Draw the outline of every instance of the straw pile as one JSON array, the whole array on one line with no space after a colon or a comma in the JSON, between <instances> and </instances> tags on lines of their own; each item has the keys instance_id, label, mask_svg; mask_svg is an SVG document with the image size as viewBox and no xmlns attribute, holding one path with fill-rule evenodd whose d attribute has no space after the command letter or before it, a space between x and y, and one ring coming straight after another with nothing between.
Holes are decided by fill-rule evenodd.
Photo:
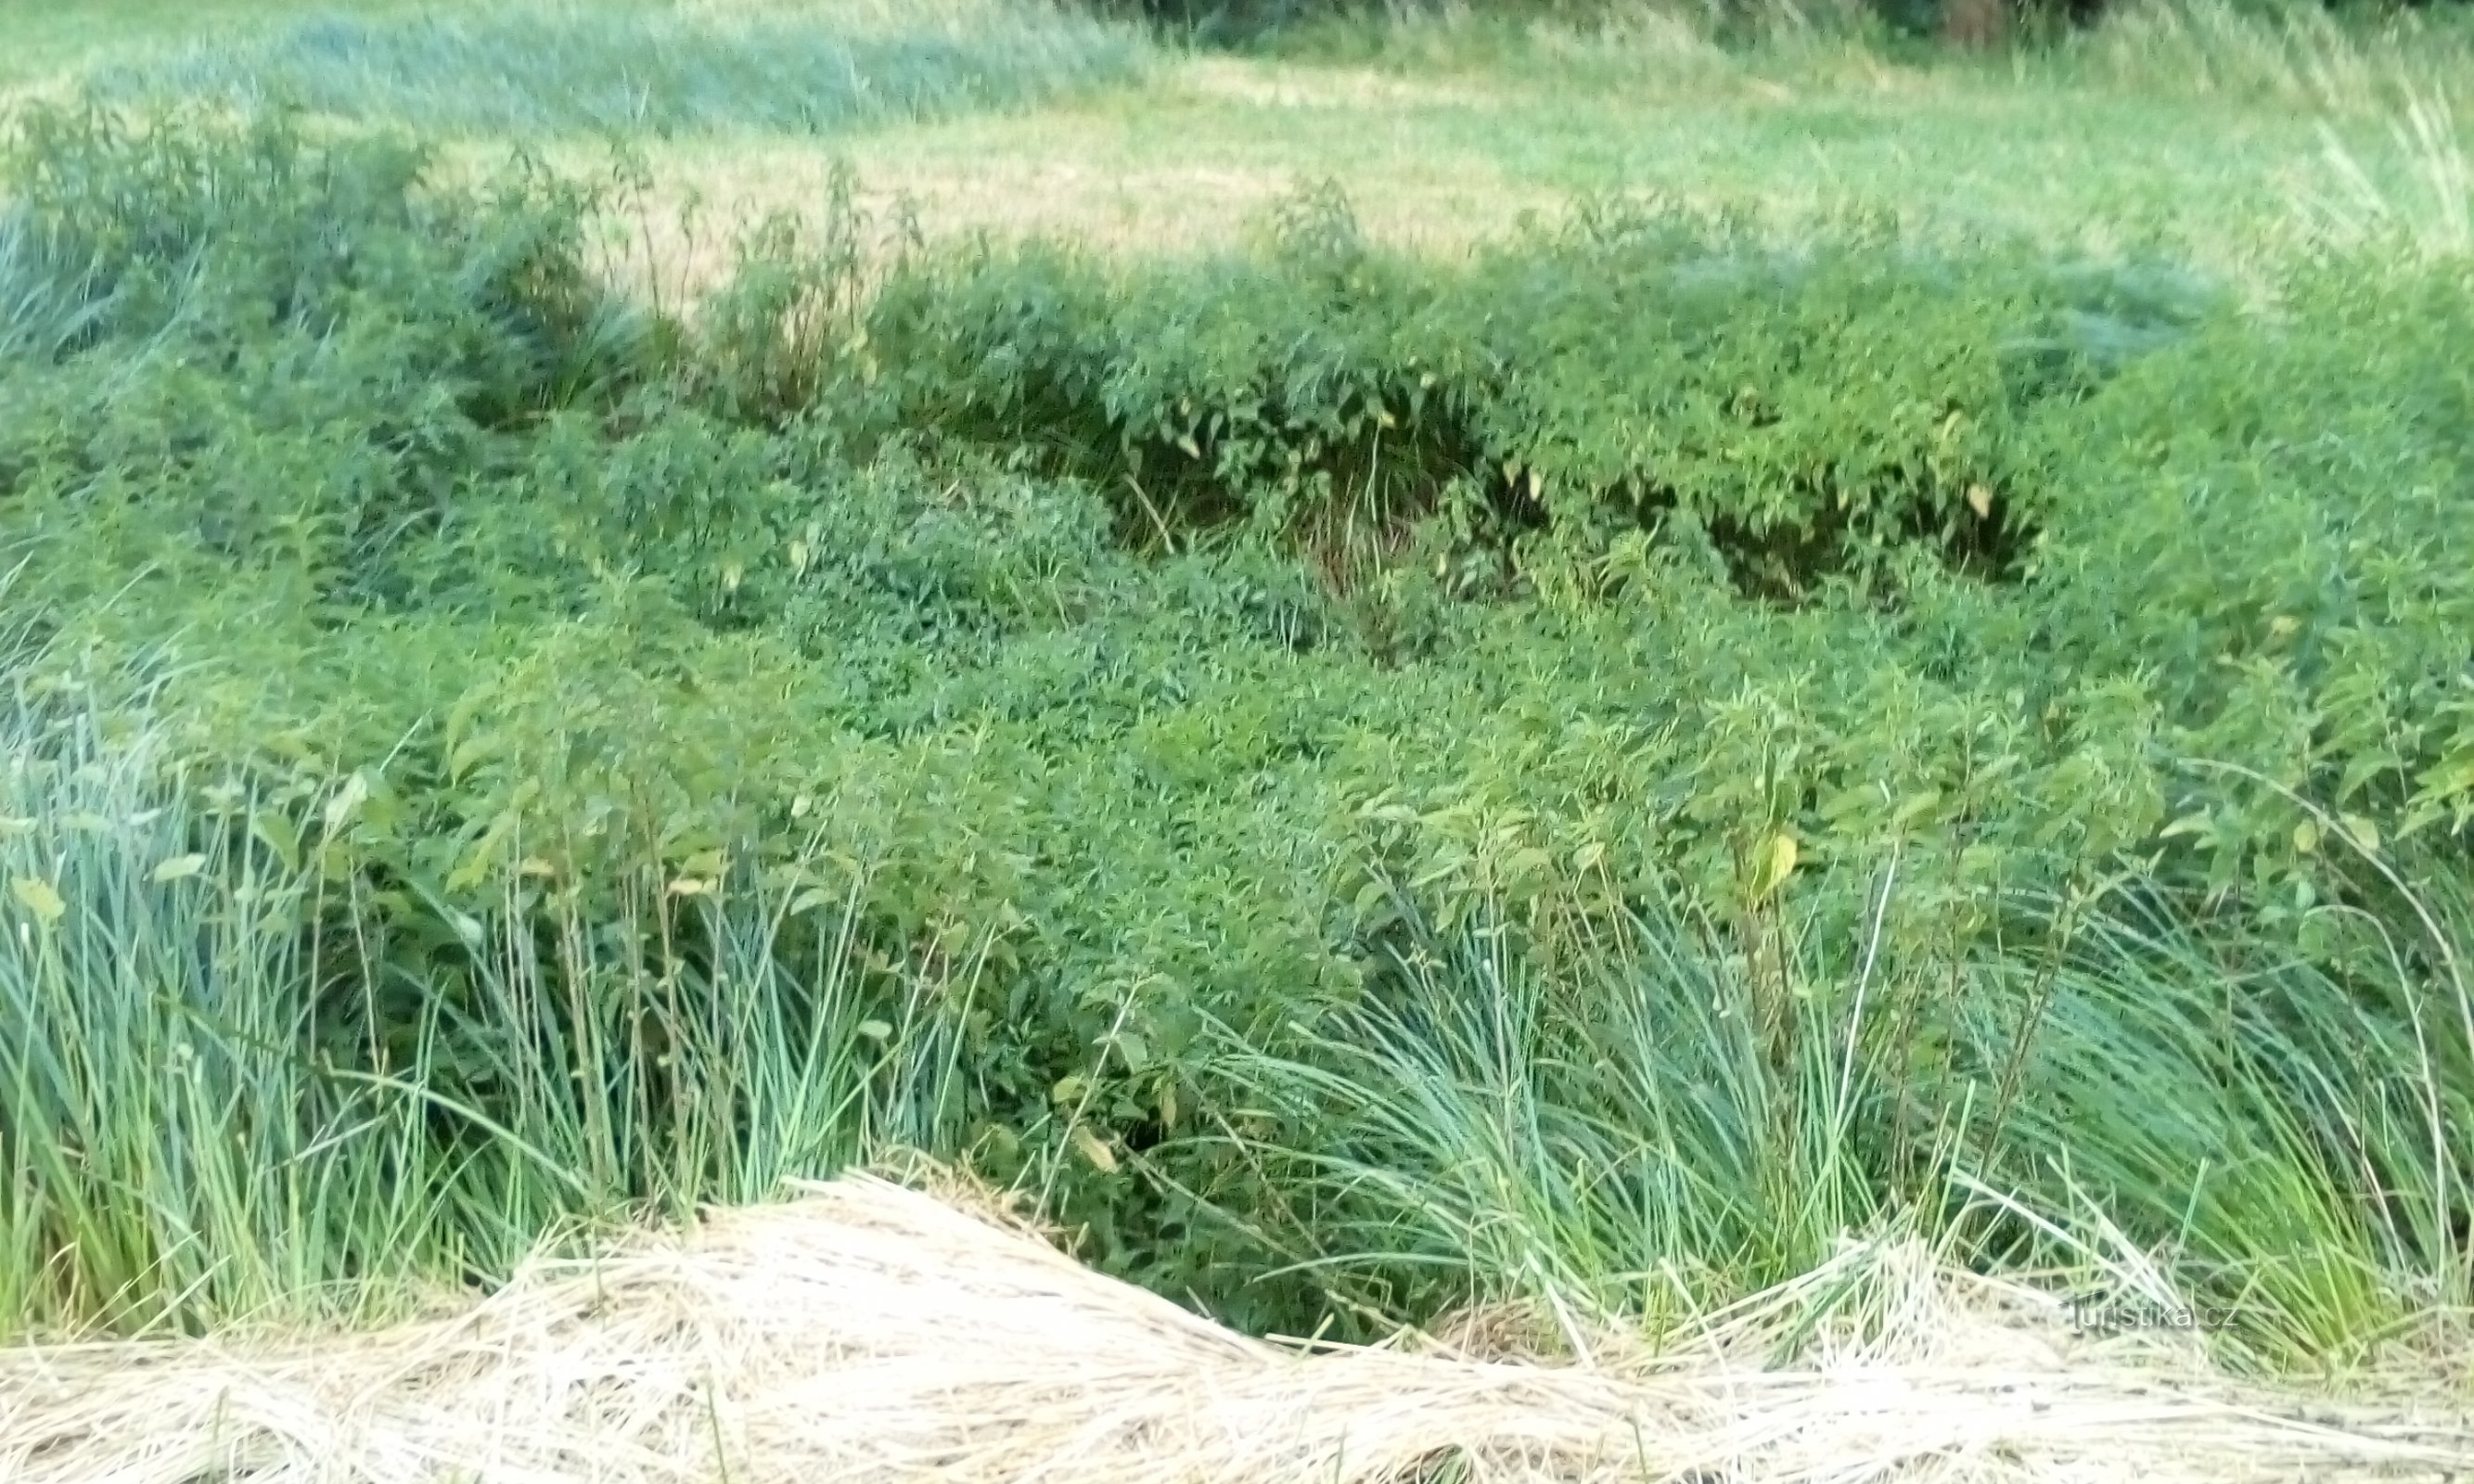
<instances>
[{"instance_id":1,"label":"straw pile","mask_svg":"<svg viewBox=\"0 0 2474 1484\"><path fill-rule=\"evenodd\" d=\"M1480 1360L1432 1346L1310 1354L1241 1336L1073 1263L1031 1232L871 1178L812 1187L788 1204L717 1214L695 1232L645 1240L590 1263L541 1263L462 1315L379 1333L288 1340L84 1345L0 1351L0 1479L12 1484L574 1484L1046 1483L1315 1484L1336 1481L2133 1480L2438 1478L2474 1467L2474 1437L2462 1419L2343 1417L2241 1392L2194 1366L2133 1366L2074 1353L2065 1327L1981 1281L1876 1253L1865 1275L1895 1289L1861 1332L1820 1342L1786 1369L1758 1359L1792 1302L1751 1310L1680 1354L1617 1356L1602 1342L1578 1365Z\"/></svg>"}]
</instances>

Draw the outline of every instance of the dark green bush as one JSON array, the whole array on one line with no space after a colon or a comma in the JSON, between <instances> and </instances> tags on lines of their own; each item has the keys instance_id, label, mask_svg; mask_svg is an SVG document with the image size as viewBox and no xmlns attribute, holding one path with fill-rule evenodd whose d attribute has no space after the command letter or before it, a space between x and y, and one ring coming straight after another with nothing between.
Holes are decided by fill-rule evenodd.
<instances>
[{"instance_id":1,"label":"dark green bush","mask_svg":"<svg viewBox=\"0 0 2474 1484\"><path fill-rule=\"evenodd\" d=\"M891 283L867 324L880 417L1032 453L1048 469L1106 490L1131 540L1237 522L1273 534L1313 527L1327 545L1379 545L1425 517L1446 516L1468 541L1505 547L1545 531L1565 558L1598 558L1624 532L1655 531L1707 547L1743 590L1801 602L1829 580L1877 581L1910 548L1989 580L2016 576L2042 517L2048 427L2117 367L2207 311L2205 295L2120 275L2057 271L2015 255L1936 261L1856 231L1789 256L1758 247L1745 227L1656 214L1589 213L1563 233L1490 251L1464 271L1413 270L1357 249L1345 219L1297 223L1281 256L1168 274L1121 274L1047 250L917 263Z\"/></svg>"}]
</instances>

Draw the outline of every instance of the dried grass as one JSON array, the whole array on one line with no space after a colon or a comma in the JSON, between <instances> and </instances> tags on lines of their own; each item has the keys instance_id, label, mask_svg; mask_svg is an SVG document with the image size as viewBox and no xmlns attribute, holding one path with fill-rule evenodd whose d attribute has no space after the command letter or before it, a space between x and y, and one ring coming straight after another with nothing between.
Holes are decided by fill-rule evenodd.
<instances>
[{"instance_id":1,"label":"dried grass","mask_svg":"<svg viewBox=\"0 0 2474 1484\"><path fill-rule=\"evenodd\" d=\"M850 1178L778 1206L719 1213L691 1234L649 1237L592 1262L543 1261L460 1316L374 1334L43 1347L0 1353L0 1478L15 1484L200 1484L204 1481L535 1484L596 1481L1225 1481L1242 1484L1393 1480L2190 1480L2434 1476L2474 1465L2465 1420L2316 1409L2235 1387L2183 1356L2133 1364L2080 1352L2048 1300L1938 1269L1915 1248L1856 1249L1839 1269L1716 1320L1694 1344L1655 1356L1595 1340L1580 1365L1486 1360L1433 1345L1306 1354L1232 1333L1153 1296L1088 1272L993 1208L975 1213L872 1178ZM1872 1288L1863 1326L1824 1327L1790 1365L1764 1361L1820 1285L1843 1291L1850 1277Z\"/></svg>"}]
</instances>

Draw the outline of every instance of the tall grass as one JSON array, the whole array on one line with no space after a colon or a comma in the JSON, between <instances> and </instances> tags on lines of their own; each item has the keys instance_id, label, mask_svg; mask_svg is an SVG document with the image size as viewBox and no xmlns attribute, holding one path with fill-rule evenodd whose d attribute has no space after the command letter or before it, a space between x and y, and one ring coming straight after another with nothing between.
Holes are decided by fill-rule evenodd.
<instances>
[{"instance_id":1,"label":"tall grass","mask_svg":"<svg viewBox=\"0 0 2474 1484\"><path fill-rule=\"evenodd\" d=\"M15 1321L90 1318L141 1326L176 1313L233 1314L268 1299L381 1276L372 1264L425 1265L448 1173L429 1154L417 1107L376 1085L341 1081L318 1058L312 959L296 928L310 885L244 838L206 830L152 774L159 755L146 732L111 745L99 716L18 694L4 715L8 761L0 769L0 870L10 889L8 932L0 939L0 1006L11 1033L0 1040L0 1311Z\"/></svg>"},{"instance_id":2,"label":"tall grass","mask_svg":"<svg viewBox=\"0 0 2474 1484\"><path fill-rule=\"evenodd\" d=\"M2262 105L2348 116L2383 115L2462 76L2474 56L2474 29L2444 10L2349 11L2310 0L2119 0L2087 26L2028 13L1999 49L1929 48L1916 38L1946 28L1940 0L1741 0L1721 5L1657 0L1600 0L1574 6L1436 5L1394 13L1343 11L1301 21L1270 38L1273 50L1297 59L1376 63L1408 72L1521 78L1549 86L1619 85L1627 78L1673 85L1696 78L1737 84L1756 77L1798 94L1912 84L1920 100L1936 97L1933 74L1963 83L1982 101L2007 103L2054 85L2109 110L2125 93L2143 102L2199 101L2240 110Z\"/></svg>"},{"instance_id":3,"label":"tall grass","mask_svg":"<svg viewBox=\"0 0 2474 1484\"><path fill-rule=\"evenodd\" d=\"M53 356L74 341L100 312L95 297L67 265L57 261L55 252L24 216L0 206L0 358Z\"/></svg>"},{"instance_id":4,"label":"tall grass","mask_svg":"<svg viewBox=\"0 0 2474 1484\"><path fill-rule=\"evenodd\" d=\"M2387 112L2460 76L2474 54L2474 31L2453 16L2405 10L2368 20L2317 4L2274 0L2250 5L2225 0L2132 0L2109 8L2098 25L2066 38L2050 60L2054 74L2082 85L2096 82L2153 93L2296 107L2336 115Z\"/></svg>"},{"instance_id":5,"label":"tall grass","mask_svg":"<svg viewBox=\"0 0 2474 1484\"><path fill-rule=\"evenodd\" d=\"M2462 258L2474 251L2474 171L2462 145L2447 93L2437 90L2427 93L2410 91L2389 125L2393 147L2385 171L2335 129L2322 126L2326 185L2304 196L2300 204L2305 220L2328 240L2344 247L2386 240L2398 242L2426 256Z\"/></svg>"},{"instance_id":6,"label":"tall grass","mask_svg":"<svg viewBox=\"0 0 2474 1484\"><path fill-rule=\"evenodd\" d=\"M0 1329L198 1326L272 1312L384 1310L430 1285L504 1273L529 1250L573 1224L767 1198L786 1178L824 1176L877 1150L954 1142L955 1017L968 985L941 985L949 1004L877 995L861 978L854 897L700 883L621 887L608 921L559 912L551 939L449 912L470 950L460 974L409 983L389 962L386 904L338 892L315 868L318 842L288 839L236 793L167 776L160 727L21 688L0 714ZM347 792L323 811L329 832L347 827L357 801Z\"/></svg>"},{"instance_id":7,"label":"tall grass","mask_svg":"<svg viewBox=\"0 0 2474 1484\"><path fill-rule=\"evenodd\" d=\"M1028 1L929 6L902 17L846 5L801 10L728 9L702 12L643 8L525 5L484 12L363 17L346 13L319 15L257 36L193 49L164 62L108 70L97 81L113 93L197 96L251 107L280 102L328 115L402 125L435 134L669 134L734 129L816 134L1033 101L1134 76L1143 55L1135 34Z\"/></svg>"},{"instance_id":8,"label":"tall grass","mask_svg":"<svg viewBox=\"0 0 2474 1484\"><path fill-rule=\"evenodd\" d=\"M2466 923L2435 914L2433 943L2400 946L2390 984L2340 984L2231 924L2199 931L2127 888L2078 904L2019 904L2046 934L1942 982L1919 982L1861 943L1851 959L1785 934L1775 956L1743 953L1673 913L1626 914L1572 972L1551 973L1499 922L1396 943L1363 1002L1280 1051L1232 1045L1225 1064L1252 1113L1279 1131L1250 1152L1296 1193L1299 1260L1354 1302L1430 1312L1461 1302L1676 1324L1823 1265L1853 1232L1903 1230L1976 1261L2115 1275L2231 1314L2230 1343L2270 1364L2323 1359L2474 1294L2466 1222L2474 1156L2474 1050L2462 986L2447 966Z\"/></svg>"},{"instance_id":9,"label":"tall grass","mask_svg":"<svg viewBox=\"0 0 2474 1484\"><path fill-rule=\"evenodd\" d=\"M1674 3L1670 0L1612 0L1585 5L1534 7L1454 4L1326 13L1274 32L1258 44L1275 55L1302 61L1370 63L1411 75L1479 76L1554 87L1627 88L1639 85L1733 85L1760 70L1785 71L1809 84L1834 79L1852 69L1876 74L1881 65L1882 25L1867 7L1853 0L1747 0L1731 4Z\"/></svg>"}]
</instances>

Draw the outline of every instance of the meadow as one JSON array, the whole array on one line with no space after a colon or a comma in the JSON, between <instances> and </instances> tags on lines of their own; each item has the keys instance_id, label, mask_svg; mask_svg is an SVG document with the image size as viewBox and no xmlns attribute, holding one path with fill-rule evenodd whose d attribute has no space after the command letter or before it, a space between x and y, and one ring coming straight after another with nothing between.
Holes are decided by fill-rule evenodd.
<instances>
[{"instance_id":1,"label":"meadow","mask_svg":"<svg viewBox=\"0 0 2474 1484\"><path fill-rule=\"evenodd\" d=\"M2446 107L2474 36L2456 22L2150 4L1992 55L1942 51L1843 16L1776 12L1743 36L1649 7L1549 23L1453 14L1298 26L1234 51L1028 5L719 4L208 12L0 4L15 125L0 187L0 529L9 695L0 704L0 1334L203 1331L239 1321L379 1319L503 1277L543 1242L731 1203L907 1150L1025 1192L1090 1263L1255 1332L1360 1336L1502 1304L1665 1333L1889 1231L1984 1271L2059 1275L2210 1306L2228 1364L2333 1374L2448 1344L2474 1300L2474 563L2469 177Z\"/></svg>"}]
</instances>

